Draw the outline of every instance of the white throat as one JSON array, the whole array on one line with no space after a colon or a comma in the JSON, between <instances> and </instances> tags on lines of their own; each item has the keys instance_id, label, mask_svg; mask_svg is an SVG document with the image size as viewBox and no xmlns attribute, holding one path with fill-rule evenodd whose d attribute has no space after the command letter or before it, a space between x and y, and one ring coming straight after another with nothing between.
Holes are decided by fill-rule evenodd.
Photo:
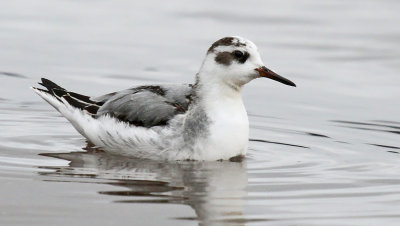
<instances>
[{"instance_id":1,"label":"white throat","mask_svg":"<svg viewBox=\"0 0 400 226\"><path fill-rule=\"evenodd\" d=\"M249 133L249 125L247 113L243 104L241 93L241 86L232 87L231 85L221 81L203 81L204 77L203 77L199 77L197 92L199 104L203 107L205 112L211 123L210 128L209 126L208 147L203 148L208 152L203 154L211 158L224 159L228 156L243 155L246 153L247 149ZM202 74L197 75L202 76Z\"/></svg>"}]
</instances>

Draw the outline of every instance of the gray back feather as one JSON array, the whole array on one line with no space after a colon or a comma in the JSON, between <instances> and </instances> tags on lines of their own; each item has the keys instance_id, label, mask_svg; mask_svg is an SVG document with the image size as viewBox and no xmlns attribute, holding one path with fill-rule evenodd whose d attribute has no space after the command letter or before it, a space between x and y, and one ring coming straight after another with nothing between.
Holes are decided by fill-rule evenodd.
<instances>
[{"instance_id":1,"label":"gray back feather","mask_svg":"<svg viewBox=\"0 0 400 226\"><path fill-rule=\"evenodd\" d=\"M182 85L172 85L142 86L129 89L114 93L108 94L94 98L92 100L104 103L97 112L96 116L98 117L106 114L111 116L138 126L150 127L158 125L164 125L177 114L186 112L190 103L192 91L191 85L184 84Z\"/></svg>"}]
</instances>

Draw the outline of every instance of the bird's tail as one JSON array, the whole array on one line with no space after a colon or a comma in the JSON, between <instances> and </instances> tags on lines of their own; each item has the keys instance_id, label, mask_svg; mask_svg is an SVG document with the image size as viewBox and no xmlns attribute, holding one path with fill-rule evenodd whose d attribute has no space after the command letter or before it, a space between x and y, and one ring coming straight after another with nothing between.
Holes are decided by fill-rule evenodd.
<instances>
[{"instance_id":1,"label":"bird's tail","mask_svg":"<svg viewBox=\"0 0 400 226\"><path fill-rule=\"evenodd\" d=\"M96 102L91 100L90 97L69 91L56 84L48 79L42 78L40 84L47 89L32 87L35 92L58 111L71 123L78 132L84 136L89 139L88 135L85 131L85 126L87 121L92 119L97 112L100 106Z\"/></svg>"},{"instance_id":2,"label":"bird's tail","mask_svg":"<svg viewBox=\"0 0 400 226\"><path fill-rule=\"evenodd\" d=\"M101 103L94 101L88 96L69 91L60 86L53 82L45 78L42 78L39 84L46 88L46 90L44 89L33 87L32 88L37 94L45 100L51 105L59 111L60 106L67 104L71 106L87 112L88 114L95 115L100 107Z\"/></svg>"}]
</instances>

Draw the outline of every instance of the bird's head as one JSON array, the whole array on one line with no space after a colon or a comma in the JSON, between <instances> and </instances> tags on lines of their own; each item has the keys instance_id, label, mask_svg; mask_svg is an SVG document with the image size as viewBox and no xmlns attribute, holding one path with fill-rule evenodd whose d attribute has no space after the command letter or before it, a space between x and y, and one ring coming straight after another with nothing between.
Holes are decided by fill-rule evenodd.
<instances>
[{"instance_id":1,"label":"bird's head","mask_svg":"<svg viewBox=\"0 0 400 226\"><path fill-rule=\"evenodd\" d=\"M198 79L203 82L210 81L213 83L225 84L235 89L239 89L245 84L256 78L262 77L269 78L290 86L296 86L293 82L279 75L265 67L257 48L254 43L241 37L234 36L232 37L226 37L214 42L208 50L206 57L198 75Z\"/></svg>"}]
</instances>

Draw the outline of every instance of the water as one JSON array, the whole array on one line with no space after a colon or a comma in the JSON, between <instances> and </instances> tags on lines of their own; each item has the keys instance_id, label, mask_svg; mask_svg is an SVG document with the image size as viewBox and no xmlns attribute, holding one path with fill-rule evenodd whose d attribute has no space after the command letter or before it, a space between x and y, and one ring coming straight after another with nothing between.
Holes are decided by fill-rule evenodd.
<instances>
[{"instance_id":1,"label":"water","mask_svg":"<svg viewBox=\"0 0 400 226\"><path fill-rule=\"evenodd\" d=\"M396 1L316 1L218 1L171 1L166 5L153 1L34 1L21 0L0 3L0 183L0 225L399 225L400 219L400 117L400 77L400 29L400 3ZM244 162L158 162L113 156L86 146L86 141L55 111L28 88L45 76L77 92L97 95L139 84L159 82L191 82L209 45L218 38L233 34L247 37L258 45L267 66L296 83L298 88L287 87L274 81L260 79L252 82L245 88L243 94L251 125L251 138L249 152Z\"/></svg>"}]
</instances>

